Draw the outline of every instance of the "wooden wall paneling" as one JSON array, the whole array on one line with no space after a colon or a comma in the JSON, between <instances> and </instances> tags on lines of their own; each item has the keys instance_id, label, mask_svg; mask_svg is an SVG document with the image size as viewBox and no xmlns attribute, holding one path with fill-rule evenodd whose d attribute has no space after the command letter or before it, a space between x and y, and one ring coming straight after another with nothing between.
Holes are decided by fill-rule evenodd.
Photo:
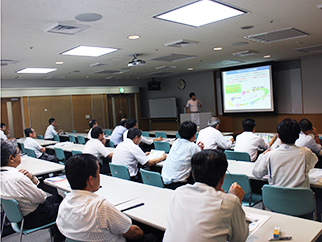
<instances>
[{"instance_id":1,"label":"wooden wall paneling","mask_svg":"<svg viewBox=\"0 0 322 242\"><path fill-rule=\"evenodd\" d=\"M103 104L102 99L103 101L103 95L99 94L100 95L93 95L91 96L92 100L93 112L93 119L95 119L99 125L100 126L104 128L105 126L103 121L104 119Z\"/></svg>"},{"instance_id":2,"label":"wooden wall paneling","mask_svg":"<svg viewBox=\"0 0 322 242\"><path fill-rule=\"evenodd\" d=\"M123 118L128 118L129 116L129 114L127 112L127 96L124 94L117 94L119 95L114 95L115 105L115 109L117 124Z\"/></svg>"},{"instance_id":3,"label":"wooden wall paneling","mask_svg":"<svg viewBox=\"0 0 322 242\"><path fill-rule=\"evenodd\" d=\"M52 112L51 113L52 117L56 119L56 122L59 127L59 129L61 129L68 132L68 131L72 130L72 111L71 107L70 96L68 95L64 95L66 96L53 96L50 98L51 102L51 108Z\"/></svg>"},{"instance_id":4,"label":"wooden wall paneling","mask_svg":"<svg viewBox=\"0 0 322 242\"><path fill-rule=\"evenodd\" d=\"M133 94L129 94L128 97L128 104L126 105L129 105L130 112L129 115L130 118L136 118L136 114L135 109L136 109L135 104L135 95Z\"/></svg>"},{"instance_id":5,"label":"wooden wall paneling","mask_svg":"<svg viewBox=\"0 0 322 242\"><path fill-rule=\"evenodd\" d=\"M108 125L110 129L114 129L114 127L118 124L117 122L115 126L113 123L113 113L112 100L113 96L111 95L107 95L107 99L108 115Z\"/></svg>"},{"instance_id":6,"label":"wooden wall paneling","mask_svg":"<svg viewBox=\"0 0 322 242\"><path fill-rule=\"evenodd\" d=\"M21 110L22 110L21 104L21 100L19 97L18 100L11 100L12 107L12 111L14 130L14 134L16 138L23 137L24 135L23 129L22 114Z\"/></svg>"},{"instance_id":7,"label":"wooden wall paneling","mask_svg":"<svg viewBox=\"0 0 322 242\"><path fill-rule=\"evenodd\" d=\"M102 128L109 129L110 129L109 122L108 112L107 107L107 96L108 95L104 94L102 96L103 101L104 115L104 127Z\"/></svg>"},{"instance_id":8,"label":"wooden wall paneling","mask_svg":"<svg viewBox=\"0 0 322 242\"><path fill-rule=\"evenodd\" d=\"M11 99L7 99L1 98L1 123L6 123L4 124L8 125L8 118L7 107L6 102Z\"/></svg>"},{"instance_id":9,"label":"wooden wall paneling","mask_svg":"<svg viewBox=\"0 0 322 242\"><path fill-rule=\"evenodd\" d=\"M72 98L73 111L74 129L78 132L85 132L90 129L89 128L88 124L89 122L92 118L92 110L91 99L91 95L73 95ZM85 115L90 115L90 119L86 119Z\"/></svg>"},{"instance_id":10,"label":"wooden wall paneling","mask_svg":"<svg viewBox=\"0 0 322 242\"><path fill-rule=\"evenodd\" d=\"M172 130L177 131L180 124L179 125L176 121L176 119L170 120L172 119L163 119L165 120L159 119L153 119L151 123L151 130Z\"/></svg>"},{"instance_id":11,"label":"wooden wall paneling","mask_svg":"<svg viewBox=\"0 0 322 242\"><path fill-rule=\"evenodd\" d=\"M25 128L30 127L30 123L29 108L29 97L24 97L22 98L23 108L23 114L24 126Z\"/></svg>"}]
</instances>

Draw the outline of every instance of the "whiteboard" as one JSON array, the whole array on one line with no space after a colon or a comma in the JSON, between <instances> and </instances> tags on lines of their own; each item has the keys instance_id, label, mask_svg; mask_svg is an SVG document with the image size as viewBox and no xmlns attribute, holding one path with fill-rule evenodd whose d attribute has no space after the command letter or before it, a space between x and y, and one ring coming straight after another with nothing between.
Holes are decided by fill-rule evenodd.
<instances>
[{"instance_id":1,"label":"whiteboard","mask_svg":"<svg viewBox=\"0 0 322 242\"><path fill-rule=\"evenodd\" d=\"M149 99L149 108L150 118L177 118L177 110L176 99L175 97L171 97L169 98Z\"/></svg>"}]
</instances>

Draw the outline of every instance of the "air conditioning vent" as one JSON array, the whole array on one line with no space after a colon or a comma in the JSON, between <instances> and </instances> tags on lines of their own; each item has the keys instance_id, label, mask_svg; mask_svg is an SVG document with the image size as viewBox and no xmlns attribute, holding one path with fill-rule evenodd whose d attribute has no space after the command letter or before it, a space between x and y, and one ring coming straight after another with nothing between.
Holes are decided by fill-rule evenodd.
<instances>
[{"instance_id":1,"label":"air conditioning vent","mask_svg":"<svg viewBox=\"0 0 322 242\"><path fill-rule=\"evenodd\" d=\"M179 54L176 54L173 53L166 55L150 59L147 60L160 61L173 62L185 60L193 58L197 57L195 56Z\"/></svg>"},{"instance_id":2,"label":"air conditioning vent","mask_svg":"<svg viewBox=\"0 0 322 242\"><path fill-rule=\"evenodd\" d=\"M99 70L94 72L88 73L91 74L99 74L112 75L121 73L121 71L119 70L108 70L102 69L104 70Z\"/></svg>"},{"instance_id":3,"label":"air conditioning vent","mask_svg":"<svg viewBox=\"0 0 322 242\"><path fill-rule=\"evenodd\" d=\"M167 43L166 42L165 46L172 47L176 47L180 48L184 47L198 44L200 42L187 40L181 39L173 42Z\"/></svg>"},{"instance_id":4,"label":"air conditioning vent","mask_svg":"<svg viewBox=\"0 0 322 242\"><path fill-rule=\"evenodd\" d=\"M6 66L10 64L14 64L20 61L16 60L12 60L6 59L1 59L1 66Z\"/></svg>"},{"instance_id":5,"label":"air conditioning vent","mask_svg":"<svg viewBox=\"0 0 322 242\"><path fill-rule=\"evenodd\" d=\"M237 52L233 53L234 56L243 57L249 56L252 55L258 54L258 52L249 50L244 50L246 51Z\"/></svg>"},{"instance_id":6,"label":"air conditioning vent","mask_svg":"<svg viewBox=\"0 0 322 242\"><path fill-rule=\"evenodd\" d=\"M313 54L314 53L322 52L322 45L316 45L318 46L314 46L299 48L293 50L298 51L300 51L301 52Z\"/></svg>"},{"instance_id":7,"label":"air conditioning vent","mask_svg":"<svg viewBox=\"0 0 322 242\"><path fill-rule=\"evenodd\" d=\"M147 76L159 76L157 77L162 76L166 76L171 75L176 73L174 72L169 72L157 71L159 72L155 72L144 74Z\"/></svg>"},{"instance_id":8,"label":"air conditioning vent","mask_svg":"<svg viewBox=\"0 0 322 242\"><path fill-rule=\"evenodd\" d=\"M66 77L64 76L50 76L46 77L46 79L63 79Z\"/></svg>"},{"instance_id":9,"label":"air conditioning vent","mask_svg":"<svg viewBox=\"0 0 322 242\"><path fill-rule=\"evenodd\" d=\"M77 24L69 23L57 22L55 23L44 30L46 32L54 33L63 34L73 35L78 33L90 27L91 26Z\"/></svg>"},{"instance_id":10,"label":"air conditioning vent","mask_svg":"<svg viewBox=\"0 0 322 242\"><path fill-rule=\"evenodd\" d=\"M154 69L159 70L172 69L176 68L176 66L159 66L161 67L157 67Z\"/></svg>"}]
</instances>

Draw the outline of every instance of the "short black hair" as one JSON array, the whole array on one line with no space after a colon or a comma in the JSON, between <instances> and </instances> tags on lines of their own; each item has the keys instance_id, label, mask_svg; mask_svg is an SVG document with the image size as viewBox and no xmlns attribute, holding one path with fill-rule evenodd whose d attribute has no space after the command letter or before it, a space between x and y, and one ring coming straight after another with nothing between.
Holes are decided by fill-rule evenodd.
<instances>
[{"instance_id":1,"label":"short black hair","mask_svg":"<svg viewBox=\"0 0 322 242\"><path fill-rule=\"evenodd\" d=\"M28 129L27 127L24 131L26 137L30 137L29 134L32 133L33 133L32 128L33 127L29 127Z\"/></svg>"},{"instance_id":2,"label":"short black hair","mask_svg":"<svg viewBox=\"0 0 322 242\"><path fill-rule=\"evenodd\" d=\"M192 91L189 95L190 98L192 98L192 96L195 96L195 93L193 92Z\"/></svg>"},{"instance_id":3,"label":"short black hair","mask_svg":"<svg viewBox=\"0 0 322 242\"><path fill-rule=\"evenodd\" d=\"M280 138L283 143L290 144L294 144L297 139L299 138L300 128L300 127L296 120L293 120L289 118L287 118L283 120L278 124L276 129L278 133L278 137Z\"/></svg>"},{"instance_id":4,"label":"short black hair","mask_svg":"<svg viewBox=\"0 0 322 242\"><path fill-rule=\"evenodd\" d=\"M126 123L126 128L128 129L132 128L137 124L137 120L134 118L129 119Z\"/></svg>"},{"instance_id":5,"label":"short black hair","mask_svg":"<svg viewBox=\"0 0 322 242\"><path fill-rule=\"evenodd\" d=\"M2 141L1 144L1 166L5 166L8 165L9 157L11 156L15 157L17 153L17 149L16 148L18 147L16 142L12 140L8 141Z\"/></svg>"},{"instance_id":6,"label":"short black hair","mask_svg":"<svg viewBox=\"0 0 322 242\"><path fill-rule=\"evenodd\" d=\"M122 120L121 118L120 125L123 126L127 123L128 119L124 118Z\"/></svg>"},{"instance_id":7,"label":"short black hair","mask_svg":"<svg viewBox=\"0 0 322 242\"><path fill-rule=\"evenodd\" d=\"M98 122L94 119L92 119L89 123L89 127L92 128L93 128L93 126Z\"/></svg>"},{"instance_id":8,"label":"short black hair","mask_svg":"<svg viewBox=\"0 0 322 242\"><path fill-rule=\"evenodd\" d=\"M136 136L141 137L142 133L140 129L136 128L132 128L128 130L127 138L130 138L132 141Z\"/></svg>"},{"instance_id":9,"label":"short black hair","mask_svg":"<svg viewBox=\"0 0 322 242\"><path fill-rule=\"evenodd\" d=\"M207 149L209 150L204 150L193 155L191 159L192 174L195 182L199 182L204 183L212 187L216 188L220 179L225 173L227 169L228 165L227 161L226 156L222 150L218 149L213 150Z\"/></svg>"},{"instance_id":10,"label":"short black hair","mask_svg":"<svg viewBox=\"0 0 322 242\"><path fill-rule=\"evenodd\" d=\"M1 128L2 130L3 126L7 126L6 125L5 123L1 123Z\"/></svg>"},{"instance_id":11,"label":"short black hair","mask_svg":"<svg viewBox=\"0 0 322 242\"><path fill-rule=\"evenodd\" d=\"M100 136L99 135L104 133L102 128L99 126L97 126L93 128L91 132L91 137L96 139Z\"/></svg>"},{"instance_id":12,"label":"short black hair","mask_svg":"<svg viewBox=\"0 0 322 242\"><path fill-rule=\"evenodd\" d=\"M305 119L301 119L299 122L299 124L301 131L305 132L313 129L313 125L312 124L308 119L304 118Z\"/></svg>"},{"instance_id":13,"label":"short black hair","mask_svg":"<svg viewBox=\"0 0 322 242\"><path fill-rule=\"evenodd\" d=\"M183 138L189 140L196 134L197 130L197 125L191 121L184 121L180 126L178 131L181 138Z\"/></svg>"},{"instance_id":14,"label":"short black hair","mask_svg":"<svg viewBox=\"0 0 322 242\"><path fill-rule=\"evenodd\" d=\"M248 119L244 119L242 122L242 124L244 131L252 131L256 125L255 120L250 118L246 118Z\"/></svg>"},{"instance_id":15,"label":"short black hair","mask_svg":"<svg viewBox=\"0 0 322 242\"><path fill-rule=\"evenodd\" d=\"M49 124L50 124L55 121L55 118L50 118L49 120Z\"/></svg>"},{"instance_id":16,"label":"short black hair","mask_svg":"<svg viewBox=\"0 0 322 242\"><path fill-rule=\"evenodd\" d=\"M79 154L72 156L66 161L65 166L65 173L68 181L72 189L85 189L87 185L86 182L89 177L89 176L96 177L98 166L97 167L98 162L96 157L90 154Z\"/></svg>"}]
</instances>

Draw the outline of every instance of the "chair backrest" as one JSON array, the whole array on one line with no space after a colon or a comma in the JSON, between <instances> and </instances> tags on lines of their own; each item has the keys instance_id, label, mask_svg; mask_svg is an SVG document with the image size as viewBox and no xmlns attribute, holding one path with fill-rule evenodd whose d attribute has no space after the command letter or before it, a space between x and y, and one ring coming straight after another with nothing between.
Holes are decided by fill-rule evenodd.
<instances>
[{"instance_id":1,"label":"chair backrest","mask_svg":"<svg viewBox=\"0 0 322 242\"><path fill-rule=\"evenodd\" d=\"M262 194L263 202L264 206L276 212L291 215L297 216L307 214L315 210L315 201L314 194L312 190L308 188L291 188L281 187L269 185L264 185L262 189Z\"/></svg>"},{"instance_id":2,"label":"chair backrest","mask_svg":"<svg viewBox=\"0 0 322 242\"><path fill-rule=\"evenodd\" d=\"M81 241L75 240L68 238L66 238L66 242L83 242Z\"/></svg>"},{"instance_id":3,"label":"chair backrest","mask_svg":"<svg viewBox=\"0 0 322 242\"><path fill-rule=\"evenodd\" d=\"M43 135L36 135L37 139L43 139Z\"/></svg>"},{"instance_id":4,"label":"chair backrest","mask_svg":"<svg viewBox=\"0 0 322 242\"><path fill-rule=\"evenodd\" d=\"M168 142L160 141L154 141L154 146L156 150L162 150L166 152L167 153L169 153L170 149L170 144Z\"/></svg>"},{"instance_id":5,"label":"chair backrest","mask_svg":"<svg viewBox=\"0 0 322 242\"><path fill-rule=\"evenodd\" d=\"M251 161L250 159L250 155L246 152L240 152L228 150L225 150L226 158L229 160L247 161L249 162Z\"/></svg>"},{"instance_id":6,"label":"chair backrest","mask_svg":"<svg viewBox=\"0 0 322 242\"><path fill-rule=\"evenodd\" d=\"M113 142L110 140L106 141L108 142L107 147L115 148L113 147L115 147Z\"/></svg>"},{"instance_id":7,"label":"chair backrest","mask_svg":"<svg viewBox=\"0 0 322 242\"><path fill-rule=\"evenodd\" d=\"M108 129L105 129L104 131L105 135L110 136L112 133L112 131Z\"/></svg>"},{"instance_id":8,"label":"chair backrest","mask_svg":"<svg viewBox=\"0 0 322 242\"><path fill-rule=\"evenodd\" d=\"M71 130L71 133L76 133L76 130Z\"/></svg>"},{"instance_id":9,"label":"chair backrest","mask_svg":"<svg viewBox=\"0 0 322 242\"><path fill-rule=\"evenodd\" d=\"M241 187L244 191L246 196L252 192L249 179L246 174L234 174L226 173L224 181L222 188L224 189L224 191L228 192L231 185L235 182L237 182Z\"/></svg>"},{"instance_id":10,"label":"chair backrest","mask_svg":"<svg viewBox=\"0 0 322 242\"><path fill-rule=\"evenodd\" d=\"M59 141L60 143L60 139L59 135L54 135L54 141Z\"/></svg>"},{"instance_id":11,"label":"chair backrest","mask_svg":"<svg viewBox=\"0 0 322 242\"><path fill-rule=\"evenodd\" d=\"M85 136L82 136L78 135L77 138L79 144L85 144L86 142L85 138L83 137Z\"/></svg>"},{"instance_id":12,"label":"chair backrest","mask_svg":"<svg viewBox=\"0 0 322 242\"><path fill-rule=\"evenodd\" d=\"M24 146L24 143L19 143L21 147L22 152L26 154L27 152Z\"/></svg>"},{"instance_id":13,"label":"chair backrest","mask_svg":"<svg viewBox=\"0 0 322 242\"><path fill-rule=\"evenodd\" d=\"M196 134L195 140L197 140L199 135L199 132L197 133Z\"/></svg>"},{"instance_id":14,"label":"chair backrest","mask_svg":"<svg viewBox=\"0 0 322 242\"><path fill-rule=\"evenodd\" d=\"M167 138L167 134L164 132L155 132L155 137L158 137Z\"/></svg>"},{"instance_id":15,"label":"chair backrest","mask_svg":"<svg viewBox=\"0 0 322 242\"><path fill-rule=\"evenodd\" d=\"M18 203L15 199L9 199L9 200L1 198L1 204L4 210L7 217L11 223L17 223L22 221L23 220L23 216Z\"/></svg>"},{"instance_id":16,"label":"chair backrest","mask_svg":"<svg viewBox=\"0 0 322 242\"><path fill-rule=\"evenodd\" d=\"M115 177L124 179L129 180L130 180L130 177L128 169L125 165L121 165L109 163L110 168L112 176Z\"/></svg>"},{"instance_id":17,"label":"chair backrest","mask_svg":"<svg viewBox=\"0 0 322 242\"><path fill-rule=\"evenodd\" d=\"M176 138L181 138L181 137L177 131L176 134Z\"/></svg>"},{"instance_id":18,"label":"chair backrest","mask_svg":"<svg viewBox=\"0 0 322 242\"><path fill-rule=\"evenodd\" d=\"M76 139L74 135L68 135L69 139L70 142L75 143L76 143Z\"/></svg>"},{"instance_id":19,"label":"chair backrest","mask_svg":"<svg viewBox=\"0 0 322 242\"><path fill-rule=\"evenodd\" d=\"M161 174L157 172L149 171L145 170L141 168L140 167L140 171L143 183L145 184L159 187L164 188L164 185L161 176Z\"/></svg>"},{"instance_id":20,"label":"chair backrest","mask_svg":"<svg viewBox=\"0 0 322 242\"><path fill-rule=\"evenodd\" d=\"M27 155L34 158L37 158L35 154L34 150L26 148L25 148Z\"/></svg>"},{"instance_id":21,"label":"chair backrest","mask_svg":"<svg viewBox=\"0 0 322 242\"><path fill-rule=\"evenodd\" d=\"M147 131L142 131L142 136L145 137L150 137L149 132Z\"/></svg>"},{"instance_id":22,"label":"chair backrest","mask_svg":"<svg viewBox=\"0 0 322 242\"><path fill-rule=\"evenodd\" d=\"M71 153L72 151L72 155L81 154L83 153L80 151L72 150Z\"/></svg>"},{"instance_id":23,"label":"chair backrest","mask_svg":"<svg viewBox=\"0 0 322 242\"><path fill-rule=\"evenodd\" d=\"M58 148L54 147L55 153L59 161L60 160L65 160L65 156L64 151L60 148Z\"/></svg>"}]
</instances>

